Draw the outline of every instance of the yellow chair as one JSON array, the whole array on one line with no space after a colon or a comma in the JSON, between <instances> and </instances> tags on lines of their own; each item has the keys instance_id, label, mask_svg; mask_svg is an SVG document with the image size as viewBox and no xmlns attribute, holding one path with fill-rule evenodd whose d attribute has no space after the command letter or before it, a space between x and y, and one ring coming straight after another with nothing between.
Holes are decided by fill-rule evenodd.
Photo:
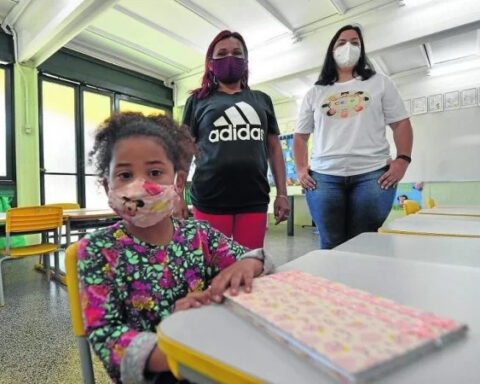
<instances>
[{"instance_id":1,"label":"yellow chair","mask_svg":"<svg viewBox=\"0 0 480 384\"><path fill-rule=\"evenodd\" d=\"M90 384L95 382L90 348L87 337L85 336L79 290L79 285L77 273L77 242L67 247L65 255L66 280L70 306L73 332L77 339L79 351L82 375L84 384Z\"/></svg>"},{"instance_id":2,"label":"yellow chair","mask_svg":"<svg viewBox=\"0 0 480 384\"><path fill-rule=\"evenodd\" d=\"M63 212L62 208L55 207L35 206L31 207L13 208L8 210L6 214L5 230L6 234L5 243L5 249L0 250L0 255L4 256L0 260L0 306L4 305L4 297L2 275L2 265L6 260L38 255L44 255L58 251L59 247L58 242L50 243L49 242L15 248L10 248L10 240L11 234L18 233L38 233L50 231L54 231L56 241L60 238L63 221ZM45 257L46 268L48 278L50 272L49 257Z\"/></svg>"},{"instance_id":3,"label":"yellow chair","mask_svg":"<svg viewBox=\"0 0 480 384\"><path fill-rule=\"evenodd\" d=\"M413 214L419 211L420 210L420 206L419 205L416 201L412 200L404 200L403 204L403 208L405 215L408 215Z\"/></svg>"},{"instance_id":4,"label":"yellow chair","mask_svg":"<svg viewBox=\"0 0 480 384\"><path fill-rule=\"evenodd\" d=\"M58 203L46 204L46 206L55 207L59 207L63 209L63 210L80 209L80 205L77 203L70 203L66 202L68 203ZM84 235L84 232L74 232L76 233L71 233L70 236L79 236L79 237ZM69 244L68 245L68 240L67 238L67 242L61 244L61 248L62 250L66 248ZM64 236L67 237L67 234Z\"/></svg>"},{"instance_id":5,"label":"yellow chair","mask_svg":"<svg viewBox=\"0 0 480 384\"><path fill-rule=\"evenodd\" d=\"M434 208L436 206L435 203L434 199L430 197L429 197L427 201L427 204L428 208Z\"/></svg>"}]
</instances>

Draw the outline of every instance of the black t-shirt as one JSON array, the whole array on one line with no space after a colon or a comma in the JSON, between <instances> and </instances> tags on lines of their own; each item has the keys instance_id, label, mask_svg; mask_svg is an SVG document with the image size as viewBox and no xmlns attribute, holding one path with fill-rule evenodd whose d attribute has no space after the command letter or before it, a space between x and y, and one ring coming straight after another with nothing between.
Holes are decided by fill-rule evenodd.
<instances>
[{"instance_id":1,"label":"black t-shirt","mask_svg":"<svg viewBox=\"0 0 480 384\"><path fill-rule=\"evenodd\" d=\"M229 214L267 211L269 199L269 186L267 177L268 161L267 135L272 134L278 135L279 131L270 97L262 92L244 89L240 93L230 94L216 91L207 98L200 100L194 95L190 96L185 105L183 123L189 126L201 151L196 161L196 167L192 182L191 194L193 205L202 212L214 214Z\"/></svg>"}]
</instances>

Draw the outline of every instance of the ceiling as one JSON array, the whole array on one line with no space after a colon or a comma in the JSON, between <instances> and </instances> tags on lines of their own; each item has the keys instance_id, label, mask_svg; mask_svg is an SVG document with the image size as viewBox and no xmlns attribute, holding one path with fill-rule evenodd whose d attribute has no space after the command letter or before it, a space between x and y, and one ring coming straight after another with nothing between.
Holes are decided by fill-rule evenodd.
<instances>
[{"instance_id":1,"label":"ceiling","mask_svg":"<svg viewBox=\"0 0 480 384\"><path fill-rule=\"evenodd\" d=\"M79 30L68 36L57 37L57 49L60 41L70 48L107 61L165 80L167 84L184 82L186 88L199 83L205 52L212 38L221 30L228 29L241 32L248 44L252 84L270 94L274 100L301 98L318 76L326 45L338 26L350 23L360 23L364 31L367 51L376 69L395 78L444 66L450 62L476 60L480 58L480 2L472 0L296 0L122 0L109 1L109 5L78 18L83 20L73 26ZM55 0L0 0L0 18L3 19L20 7L31 7L35 3ZM63 9L76 2L79 9L89 2L95 3L103 0L56 0L56 5L62 5ZM27 30L32 23L19 19L10 24L18 31ZM53 49L53 45L42 55L42 61ZM46 21L47 29L54 22ZM34 51L35 46L31 43L29 48ZM52 33L43 35L47 40ZM50 32L58 30L52 26ZM81 11L71 11L76 15Z\"/></svg>"}]
</instances>

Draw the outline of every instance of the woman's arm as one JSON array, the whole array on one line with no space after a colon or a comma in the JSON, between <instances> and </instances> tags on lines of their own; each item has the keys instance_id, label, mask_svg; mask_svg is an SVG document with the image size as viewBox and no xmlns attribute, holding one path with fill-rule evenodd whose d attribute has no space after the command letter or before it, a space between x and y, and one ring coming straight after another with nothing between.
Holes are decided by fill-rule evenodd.
<instances>
[{"instance_id":1,"label":"woman's arm","mask_svg":"<svg viewBox=\"0 0 480 384\"><path fill-rule=\"evenodd\" d=\"M308 164L308 154L307 143L311 134L298 133L294 133L293 151L295 164L299 180L303 188L307 190L311 190L315 189L315 181L310 176L308 172L309 171Z\"/></svg>"},{"instance_id":2,"label":"woman's arm","mask_svg":"<svg viewBox=\"0 0 480 384\"><path fill-rule=\"evenodd\" d=\"M274 213L276 221L275 225L287 219L290 209L288 204L286 184L286 176L285 165L281 146L277 134L268 134L267 139L270 165L277 190L277 195L274 204Z\"/></svg>"},{"instance_id":3,"label":"woman's arm","mask_svg":"<svg viewBox=\"0 0 480 384\"><path fill-rule=\"evenodd\" d=\"M413 141L413 132L409 118L389 124L392 130L397 153L397 155L404 155L411 156ZM387 189L399 183L405 174L406 171L409 164L405 159L398 158L389 162L389 170L380 177L378 181L382 189Z\"/></svg>"}]
</instances>

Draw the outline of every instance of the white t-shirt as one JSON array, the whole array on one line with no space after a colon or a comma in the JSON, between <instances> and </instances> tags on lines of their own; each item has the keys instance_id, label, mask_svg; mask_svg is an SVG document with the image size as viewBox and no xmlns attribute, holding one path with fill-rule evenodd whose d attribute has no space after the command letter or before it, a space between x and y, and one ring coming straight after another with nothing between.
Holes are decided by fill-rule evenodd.
<instances>
[{"instance_id":1,"label":"white t-shirt","mask_svg":"<svg viewBox=\"0 0 480 384\"><path fill-rule=\"evenodd\" d=\"M402 99L393 83L388 77L378 73L367 80L353 79L349 81L328 86L315 85L306 95L303 100L299 115L296 133L308 134L313 133L313 143L310 167L314 172L338 176L350 176L370 172L384 167L390 158L390 150L386 135L386 125L405 119L409 117Z\"/></svg>"}]
</instances>

